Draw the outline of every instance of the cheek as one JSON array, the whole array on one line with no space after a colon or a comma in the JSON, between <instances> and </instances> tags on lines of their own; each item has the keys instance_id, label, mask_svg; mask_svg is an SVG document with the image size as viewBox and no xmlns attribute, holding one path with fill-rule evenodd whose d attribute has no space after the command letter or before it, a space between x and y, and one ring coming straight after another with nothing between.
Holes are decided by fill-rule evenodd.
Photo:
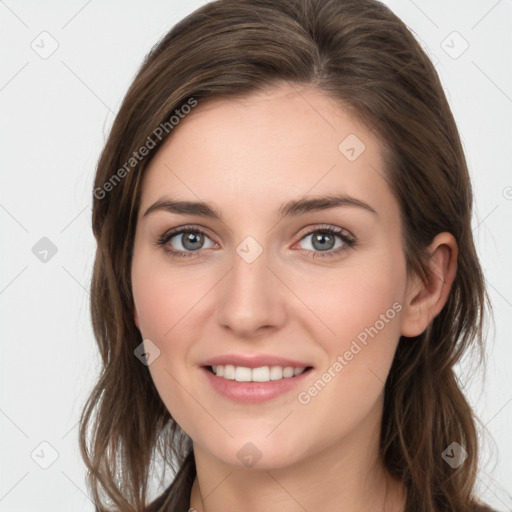
<instances>
[{"instance_id":1,"label":"cheek","mask_svg":"<svg viewBox=\"0 0 512 512\"><path fill-rule=\"evenodd\" d=\"M329 339L328 335L330 330L332 340L337 340L337 349L342 349L361 334L360 338L364 338L364 333L376 324L380 334L385 335L384 331L399 332L398 325L399 312L406 282L404 278L405 272L398 269L396 264L389 264L384 260L378 258L374 264L354 266L332 274L332 277L327 279L325 274L314 289L309 279L304 290L298 292L306 297L309 308L323 321L319 323L317 330L323 329L327 335L323 339Z\"/></svg>"},{"instance_id":2,"label":"cheek","mask_svg":"<svg viewBox=\"0 0 512 512\"><path fill-rule=\"evenodd\" d=\"M159 261L142 252L134 255L132 267L132 286L134 302L137 313L139 329L143 338L151 340L160 349L160 354L149 367L150 372L157 389L168 409L179 424L184 407L190 397L181 385L185 384L188 390L193 390L194 383L188 382L191 362L189 349L193 346L192 339L197 337L197 329L206 319L198 317L202 314L202 307L206 292L215 284L215 279L211 280L204 274L200 276L197 270L172 268L164 261Z\"/></svg>"},{"instance_id":3,"label":"cheek","mask_svg":"<svg viewBox=\"0 0 512 512\"><path fill-rule=\"evenodd\" d=\"M200 411L190 407L190 396L186 390L196 394L187 378L189 369L186 365L189 341L186 336L180 336L185 332L189 332L194 311L193 307L201 290L197 281L176 270L171 270L160 262L135 255L132 268L132 285L134 302L137 313L139 328L143 339L150 339L160 350L159 356L149 366L151 377L162 400L176 422L181 426L201 420Z\"/></svg>"},{"instance_id":4,"label":"cheek","mask_svg":"<svg viewBox=\"0 0 512 512\"><path fill-rule=\"evenodd\" d=\"M378 404L381 399L385 382L391 366L400 334L400 319L402 307L400 291L403 284L399 275L384 272L384 266L372 271L368 268L358 269L354 268L341 278L327 282L318 294L309 294L311 309L315 311L323 322L315 320L314 331L316 340L327 356L314 379L302 389L298 401L312 429L328 424L332 426L332 436L350 432L371 412L379 410Z\"/></svg>"},{"instance_id":5,"label":"cheek","mask_svg":"<svg viewBox=\"0 0 512 512\"><path fill-rule=\"evenodd\" d=\"M200 281L189 273L170 268L160 261L153 260L142 257L134 257L132 269L132 287L135 306L137 313L139 328L143 336L150 339L153 337L163 342L171 335L175 325L186 315L197 301L202 289Z\"/></svg>"},{"instance_id":6,"label":"cheek","mask_svg":"<svg viewBox=\"0 0 512 512\"><path fill-rule=\"evenodd\" d=\"M176 299L176 293L172 289L166 288L163 284L146 279L138 285L133 284L135 306L138 318L139 328L144 338L148 338L163 339L165 335L173 325L173 315L169 314L174 310L173 306L178 306Z\"/></svg>"},{"instance_id":7,"label":"cheek","mask_svg":"<svg viewBox=\"0 0 512 512\"><path fill-rule=\"evenodd\" d=\"M391 366L400 335L401 316L403 295L406 284L405 262L400 260L400 255L391 256L380 252L364 262L362 258L357 264L333 274L331 279L323 279L316 288L317 292L304 295L310 307L322 321L308 322L314 338L326 354L320 373L320 381L311 394L306 390L303 402L307 402L310 398L317 413L330 402L338 404L340 413L347 421L346 411L353 411L352 419L356 421L370 409L381 394Z\"/></svg>"}]
</instances>

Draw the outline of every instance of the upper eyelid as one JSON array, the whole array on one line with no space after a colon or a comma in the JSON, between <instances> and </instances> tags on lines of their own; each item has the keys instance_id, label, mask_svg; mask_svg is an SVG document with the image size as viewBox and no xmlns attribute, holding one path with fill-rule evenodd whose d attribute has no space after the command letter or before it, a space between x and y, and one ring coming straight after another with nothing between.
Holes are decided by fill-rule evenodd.
<instances>
[{"instance_id":1,"label":"upper eyelid","mask_svg":"<svg viewBox=\"0 0 512 512\"><path fill-rule=\"evenodd\" d=\"M209 234L209 230L203 226L189 225L184 225L164 231L160 238L165 238L169 239L173 237L184 233L185 232L200 232L212 239L212 238Z\"/></svg>"},{"instance_id":2,"label":"upper eyelid","mask_svg":"<svg viewBox=\"0 0 512 512\"><path fill-rule=\"evenodd\" d=\"M337 226L323 223L325 224L313 225L306 228L302 236L305 236L318 231L330 231L330 230L334 231L334 234L343 235L347 234L351 239L356 237L346 228L341 226Z\"/></svg>"}]
</instances>

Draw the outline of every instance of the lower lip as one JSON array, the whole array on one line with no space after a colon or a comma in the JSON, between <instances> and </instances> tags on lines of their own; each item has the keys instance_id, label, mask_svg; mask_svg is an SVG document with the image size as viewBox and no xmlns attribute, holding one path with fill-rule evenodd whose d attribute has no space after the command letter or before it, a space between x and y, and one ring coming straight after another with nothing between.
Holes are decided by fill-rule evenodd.
<instances>
[{"instance_id":1,"label":"lower lip","mask_svg":"<svg viewBox=\"0 0 512 512\"><path fill-rule=\"evenodd\" d=\"M289 378L284 378L279 380L264 382L240 382L219 377L215 375L205 367L200 367L211 385L218 393L227 398L237 402L254 404L264 402L291 391L303 382L310 373L311 369L305 371L299 375Z\"/></svg>"}]
</instances>

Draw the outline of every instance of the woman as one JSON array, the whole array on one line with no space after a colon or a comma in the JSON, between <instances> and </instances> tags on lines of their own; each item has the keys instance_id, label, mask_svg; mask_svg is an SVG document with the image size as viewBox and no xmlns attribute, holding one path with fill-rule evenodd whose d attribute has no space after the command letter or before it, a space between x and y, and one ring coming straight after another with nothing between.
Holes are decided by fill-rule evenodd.
<instances>
[{"instance_id":1,"label":"woman","mask_svg":"<svg viewBox=\"0 0 512 512\"><path fill-rule=\"evenodd\" d=\"M487 297L471 231L472 192L458 132L434 67L403 23L385 6L373 0L219 0L202 7L176 25L148 55L124 100L98 164L94 190L93 229L98 245L91 291L93 325L104 367L81 417L81 446L96 507L127 511L311 510L461 511L486 510L473 493L477 467L477 441L474 415L458 384L453 368L467 348L482 346L481 322ZM148 507L148 478L157 454L178 473L166 491Z\"/></svg>"}]
</instances>

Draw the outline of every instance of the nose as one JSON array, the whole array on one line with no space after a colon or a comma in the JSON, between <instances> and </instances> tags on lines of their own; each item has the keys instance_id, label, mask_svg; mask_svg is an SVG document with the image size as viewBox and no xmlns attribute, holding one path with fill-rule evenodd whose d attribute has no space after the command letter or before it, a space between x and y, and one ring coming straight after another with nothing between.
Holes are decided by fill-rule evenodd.
<instances>
[{"instance_id":1,"label":"nose","mask_svg":"<svg viewBox=\"0 0 512 512\"><path fill-rule=\"evenodd\" d=\"M285 294L283 285L270 267L266 252L265 251L255 260L249 263L237 254L234 255L233 267L221 284L217 315L218 323L225 329L229 329L238 337L251 338L280 329L284 323L286 316L286 309Z\"/></svg>"}]
</instances>

